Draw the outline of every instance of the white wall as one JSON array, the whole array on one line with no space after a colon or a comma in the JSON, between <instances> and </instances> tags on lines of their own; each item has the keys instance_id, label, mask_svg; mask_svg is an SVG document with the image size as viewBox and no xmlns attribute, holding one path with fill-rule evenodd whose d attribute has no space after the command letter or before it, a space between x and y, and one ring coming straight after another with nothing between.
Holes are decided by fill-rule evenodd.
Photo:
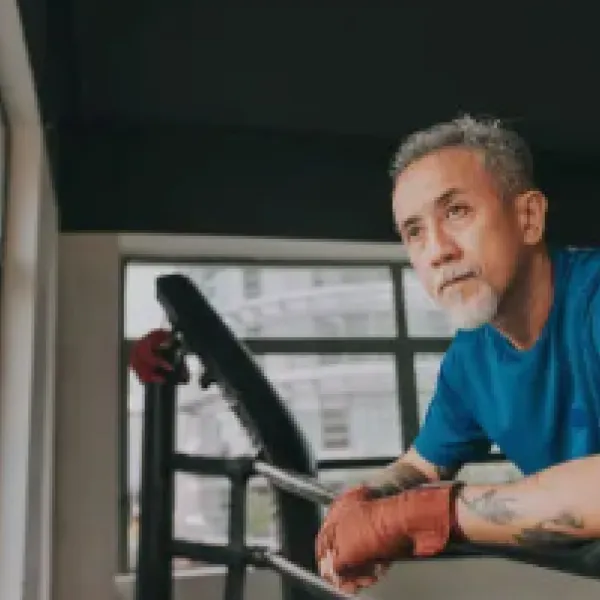
<instances>
[{"instance_id":1,"label":"white wall","mask_svg":"<svg viewBox=\"0 0 600 600\"><path fill-rule=\"evenodd\" d=\"M57 494L56 498L57 542L55 549L55 600L111 600L115 598L132 598L132 576L116 576L117 520L118 369L119 253L185 254L200 256L205 253L250 251L255 256L267 256L271 243L262 241L253 249L250 243L228 243L224 241L156 238L104 235L62 235L60 243L60 328L58 358ZM600 583L499 560L472 559L466 560L398 564L368 595L383 599L409 598L479 600L505 600L508 594L532 600L568 594L581 600L598 598ZM222 600L224 579L221 574L203 575L188 573L176 577L175 596L176 600ZM278 577L259 571L249 574L247 599L254 600L276 600L279 596ZM303 255L318 251L318 246L304 245ZM280 256L294 252L293 244L276 253ZM356 254L366 259L365 251L355 247Z\"/></svg>"},{"instance_id":2,"label":"white wall","mask_svg":"<svg viewBox=\"0 0 600 600\"><path fill-rule=\"evenodd\" d=\"M118 301L119 295L118 256L115 236L61 236L59 255L59 327L57 361L56 462L56 532L54 552L54 600L108 600L114 598L113 576L117 569L118 463L117 399L118 395Z\"/></svg>"},{"instance_id":3,"label":"white wall","mask_svg":"<svg viewBox=\"0 0 600 600\"><path fill-rule=\"evenodd\" d=\"M9 139L8 190L4 254L0 299L1 326L0 331L0 599L5 600L40 600L50 598L51 579L53 462L55 301L58 226L51 181L29 64L15 1L3 0L0 4L0 95L8 119Z\"/></svg>"},{"instance_id":4,"label":"white wall","mask_svg":"<svg viewBox=\"0 0 600 600\"><path fill-rule=\"evenodd\" d=\"M0 597L36 600L48 594L50 549L52 530L52 494L54 395L54 357L57 220L49 179L42 166L45 162L40 139L34 131L16 128L12 133L11 162L6 247L2 286L1 311L0 383L1 395L0 436L0 590L8 590L10 594L0 593Z\"/></svg>"}]
</instances>

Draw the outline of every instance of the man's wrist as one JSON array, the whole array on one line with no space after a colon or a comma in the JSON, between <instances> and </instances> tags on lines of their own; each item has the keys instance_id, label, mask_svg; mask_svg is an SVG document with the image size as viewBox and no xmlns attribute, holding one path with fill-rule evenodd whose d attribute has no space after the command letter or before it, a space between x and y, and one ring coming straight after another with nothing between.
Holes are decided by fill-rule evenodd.
<instances>
[{"instance_id":1,"label":"man's wrist","mask_svg":"<svg viewBox=\"0 0 600 600\"><path fill-rule=\"evenodd\" d=\"M419 469L408 463L399 461L386 466L364 483L369 490L373 498L379 498L397 494L409 489L415 488L430 482L429 478Z\"/></svg>"},{"instance_id":2,"label":"man's wrist","mask_svg":"<svg viewBox=\"0 0 600 600\"><path fill-rule=\"evenodd\" d=\"M408 490L397 499L401 517L399 525L402 531L412 542L414 556L429 556L441 553L461 533L456 519L455 503L459 490L464 484L458 481L438 482L421 486L413 490Z\"/></svg>"},{"instance_id":3,"label":"man's wrist","mask_svg":"<svg viewBox=\"0 0 600 600\"><path fill-rule=\"evenodd\" d=\"M454 484L449 506L450 514L450 535L449 542L464 542L468 540L460 524L459 517L458 503L461 492L466 486L465 482L456 481Z\"/></svg>"}]
</instances>

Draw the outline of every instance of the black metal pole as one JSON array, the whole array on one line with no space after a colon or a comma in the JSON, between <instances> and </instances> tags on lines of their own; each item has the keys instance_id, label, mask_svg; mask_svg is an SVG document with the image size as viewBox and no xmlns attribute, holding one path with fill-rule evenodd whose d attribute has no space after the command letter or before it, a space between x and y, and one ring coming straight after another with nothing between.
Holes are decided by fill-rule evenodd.
<instances>
[{"instance_id":1,"label":"black metal pole","mask_svg":"<svg viewBox=\"0 0 600 600\"><path fill-rule=\"evenodd\" d=\"M187 558L193 561L200 562L204 562L217 565L230 565L239 562L240 558L237 553L233 551L229 545L190 541L178 539L178 540L173 539L171 545L171 550L172 556Z\"/></svg>"},{"instance_id":2,"label":"black metal pole","mask_svg":"<svg viewBox=\"0 0 600 600\"><path fill-rule=\"evenodd\" d=\"M272 569L278 573L285 579L304 592L304 597L317 598L324 600L355 600L356 596L342 591L335 588L319 576L303 568L298 566L281 555L268 551L260 549L256 549L250 552L252 563L260 567L267 567ZM368 600L366 596L362 596L364 600ZM310 596L305 596L307 591Z\"/></svg>"},{"instance_id":3,"label":"black metal pole","mask_svg":"<svg viewBox=\"0 0 600 600\"><path fill-rule=\"evenodd\" d=\"M332 503L335 498L335 494L324 486L314 478L297 474L295 474L262 461L257 461L253 464L255 473L266 477L272 485L297 497L299 497L314 503L326 505Z\"/></svg>"},{"instance_id":4,"label":"black metal pole","mask_svg":"<svg viewBox=\"0 0 600 600\"><path fill-rule=\"evenodd\" d=\"M247 487L249 475L249 470L242 468L247 463L239 462L232 463L240 466L230 474L231 490L230 498L229 527L229 546L237 559L231 562L228 567L225 585L225 600L241 600L244 596L244 590L246 570L246 521Z\"/></svg>"},{"instance_id":5,"label":"black metal pole","mask_svg":"<svg viewBox=\"0 0 600 600\"><path fill-rule=\"evenodd\" d=\"M171 382L163 384L150 384L146 386L142 441L142 470L137 570L135 600L172 600L172 563L171 544L173 528L173 474L170 463L174 448L175 414L175 385Z\"/></svg>"}]
</instances>

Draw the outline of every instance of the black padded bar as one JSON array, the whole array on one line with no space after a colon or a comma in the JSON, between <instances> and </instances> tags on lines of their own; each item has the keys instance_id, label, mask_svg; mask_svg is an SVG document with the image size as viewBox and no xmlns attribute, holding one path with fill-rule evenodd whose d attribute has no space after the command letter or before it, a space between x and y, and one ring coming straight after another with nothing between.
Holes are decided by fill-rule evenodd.
<instances>
[{"instance_id":1,"label":"black padded bar","mask_svg":"<svg viewBox=\"0 0 600 600\"><path fill-rule=\"evenodd\" d=\"M241 474L249 474L253 472L253 457L235 457L231 458L187 455L186 453L175 452L171 460L171 464L172 468L178 471L193 474L226 476L233 478Z\"/></svg>"},{"instance_id":2,"label":"black padded bar","mask_svg":"<svg viewBox=\"0 0 600 600\"><path fill-rule=\"evenodd\" d=\"M172 593L172 579L170 546L172 537L173 499L173 473L170 467L169 458L173 450L174 440L175 408L175 387L172 383L162 384L148 384L145 389L145 401L142 438L142 473L140 499L141 508L135 600L170 600Z\"/></svg>"},{"instance_id":3,"label":"black padded bar","mask_svg":"<svg viewBox=\"0 0 600 600\"><path fill-rule=\"evenodd\" d=\"M600 543L592 541L593 542L581 542L570 547L561 548L548 546L546 550L542 549L537 550L514 546L457 544L453 549L456 557L473 556L475 552L480 556L492 558L499 558L511 560L540 568L583 577L596 579L600 578Z\"/></svg>"},{"instance_id":4,"label":"black padded bar","mask_svg":"<svg viewBox=\"0 0 600 600\"><path fill-rule=\"evenodd\" d=\"M171 322L173 329L182 335L185 348L200 358L210 380L218 383L235 412L251 435L258 441L262 459L292 472L315 477L317 470L308 442L286 404L263 373L247 349L236 337L189 279L181 275L174 274L157 278L157 297ZM281 523L281 540L282 552L288 559L307 570L316 573L314 553L314 540L320 527L321 517L319 507L303 499L275 489L276 502ZM290 586L284 586L285 597L289 600L304 600L302 595L293 593Z\"/></svg>"}]
</instances>

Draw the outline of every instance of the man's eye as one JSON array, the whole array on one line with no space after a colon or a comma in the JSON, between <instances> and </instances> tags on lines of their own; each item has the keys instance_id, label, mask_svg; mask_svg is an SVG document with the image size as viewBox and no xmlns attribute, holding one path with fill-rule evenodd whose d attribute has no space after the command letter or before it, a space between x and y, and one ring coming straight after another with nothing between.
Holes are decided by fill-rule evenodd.
<instances>
[{"instance_id":1,"label":"man's eye","mask_svg":"<svg viewBox=\"0 0 600 600\"><path fill-rule=\"evenodd\" d=\"M465 216L468 212L469 208L465 205L456 204L448 207L447 212L448 216L452 218L459 218Z\"/></svg>"},{"instance_id":2,"label":"man's eye","mask_svg":"<svg viewBox=\"0 0 600 600\"><path fill-rule=\"evenodd\" d=\"M421 230L421 227L414 225L416 226L411 226L406 229L406 238L408 239L412 239L417 238Z\"/></svg>"}]
</instances>

